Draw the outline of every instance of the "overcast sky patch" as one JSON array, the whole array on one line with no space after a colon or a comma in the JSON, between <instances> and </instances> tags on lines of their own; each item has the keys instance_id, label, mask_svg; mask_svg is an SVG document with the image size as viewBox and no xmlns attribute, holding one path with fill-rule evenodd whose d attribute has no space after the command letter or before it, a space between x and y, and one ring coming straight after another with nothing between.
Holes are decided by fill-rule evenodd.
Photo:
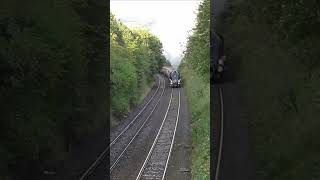
<instances>
[{"instance_id":1,"label":"overcast sky patch","mask_svg":"<svg viewBox=\"0 0 320 180\"><path fill-rule=\"evenodd\" d=\"M130 0L126 1L118 0L111 0L110 5L112 13L125 24L130 27L144 26L149 28L152 33L159 37L163 45L164 52L165 56L169 59L171 63L175 66L179 64L182 56L182 53L185 47L187 42L187 38L191 31L194 26L195 28L197 10L201 0L174 0L170 1L158 0L151 0L147 1L143 0Z\"/></svg>"}]
</instances>

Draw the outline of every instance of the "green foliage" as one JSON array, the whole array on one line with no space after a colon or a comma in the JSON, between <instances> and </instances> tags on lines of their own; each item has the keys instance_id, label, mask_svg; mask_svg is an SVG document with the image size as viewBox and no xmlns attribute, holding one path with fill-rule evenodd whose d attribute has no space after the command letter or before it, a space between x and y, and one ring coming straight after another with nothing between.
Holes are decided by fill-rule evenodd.
<instances>
[{"instance_id":1,"label":"green foliage","mask_svg":"<svg viewBox=\"0 0 320 180\"><path fill-rule=\"evenodd\" d=\"M254 1L248 0L233 7L231 12L223 18L217 26L225 35L225 44L229 50L227 53L231 64L240 64L236 68L239 82L248 100L250 132L254 155L257 179L273 179L277 180L296 179L319 179L319 163L320 158L319 154L320 146L316 139L320 135L317 128L320 124L318 120L320 116L319 111L320 66L319 61L320 55L318 50L320 39L319 34L319 13L320 7L318 1L300 1L296 0L290 1Z\"/></svg>"},{"instance_id":2,"label":"green foliage","mask_svg":"<svg viewBox=\"0 0 320 180\"><path fill-rule=\"evenodd\" d=\"M162 67L166 60L162 53L162 44L158 38L145 29L130 29L120 22L116 20L114 15L111 15L110 24L110 44L111 53L110 55L111 69L110 67L111 75L111 108L114 115L118 116L122 115L128 111L131 105L138 103L141 95L149 82L153 80L153 75Z\"/></svg>"},{"instance_id":3,"label":"green foliage","mask_svg":"<svg viewBox=\"0 0 320 180\"><path fill-rule=\"evenodd\" d=\"M209 69L210 61L210 48L209 39L210 21L210 4L209 0L204 0L200 6L197 18L197 23L193 33L189 38L188 41L182 62L179 68L181 71L188 97L188 102L192 115L191 125L192 129L192 179L209 179L210 177L209 173L210 165L210 129L208 128L210 125L210 88L209 77L210 73Z\"/></svg>"},{"instance_id":4,"label":"green foliage","mask_svg":"<svg viewBox=\"0 0 320 180\"><path fill-rule=\"evenodd\" d=\"M200 5L198 11L196 27L193 29L193 33L189 38L188 36L188 41L186 49L184 53L184 56L182 60L182 63L186 63L190 65L197 73L202 75L202 77L205 82L209 82L210 70L209 72L210 58L210 5L210 1L208 0L204 0Z\"/></svg>"},{"instance_id":5,"label":"green foliage","mask_svg":"<svg viewBox=\"0 0 320 180\"><path fill-rule=\"evenodd\" d=\"M79 141L90 134L102 125L106 126L107 89L106 84L106 57L101 57L95 54L105 54L105 40L96 40L91 34L102 36L108 34L100 28L105 28L106 24L105 5L100 5L91 0L86 1L69 1L65 0L49 1L34 0L28 3L15 0L3 0L0 9L0 81L1 114L0 131L1 135L0 160L0 171L5 173L1 174L0 179L4 176L28 179L32 178L34 174L39 173L41 166L52 160L63 159L75 141ZM90 15L95 19L94 25L90 19L85 19L90 12L95 12Z\"/></svg>"},{"instance_id":6,"label":"green foliage","mask_svg":"<svg viewBox=\"0 0 320 180\"><path fill-rule=\"evenodd\" d=\"M198 180L199 179L209 179L210 177L210 128L208 128L210 125L210 83L204 83L202 77L195 72L190 68L184 66L181 72L183 75L188 98L188 102L192 117L191 116L192 140L192 179Z\"/></svg>"}]
</instances>

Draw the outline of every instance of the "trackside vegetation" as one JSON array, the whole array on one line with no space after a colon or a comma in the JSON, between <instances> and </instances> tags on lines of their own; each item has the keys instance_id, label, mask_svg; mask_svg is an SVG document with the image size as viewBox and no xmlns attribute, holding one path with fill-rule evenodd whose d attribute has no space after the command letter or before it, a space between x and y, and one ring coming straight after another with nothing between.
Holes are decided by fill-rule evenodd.
<instances>
[{"instance_id":1,"label":"trackside vegetation","mask_svg":"<svg viewBox=\"0 0 320 180\"><path fill-rule=\"evenodd\" d=\"M15 179L34 179L54 162L65 159L72 150L75 144L82 142L103 127L107 127L107 105L108 101L107 74L107 53L106 44L108 40L107 25L108 27L107 5L94 0L80 1L76 0L72 1L67 0L51 1L33 0L26 2L15 0L2 0L0 8L0 110L1 117L0 124L0 179L10 180Z\"/></svg>"},{"instance_id":2,"label":"trackside vegetation","mask_svg":"<svg viewBox=\"0 0 320 180\"><path fill-rule=\"evenodd\" d=\"M204 0L200 5L198 11L196 27L193 30L193 34L189 37L180 68L181 73L185 83L185 87L187 92L189 108L191 112L192 144L192 179L209 179L210 177L209 173L210 169L210 120L210 82L209 77L210 73L209 69L210 61L210 31L210 5L209 0Z\"/></svg>"},{"instance_id":3,"label":"trackside vegetation","mask_svg":"<svg viewBox=\"0 0 320 180\"><path fill-rule=\"evenodd\" d=\"M117 20L115 16L111 13L110 22L110 70L111 108L113 118L111 123L116 124L115 119L121 117L128 112L130 108L138 103L151 81L154 81L154 76L164 64L167 61L162 53L163 52L162 45L159 39L144 28L137 28L131 29L124 25L121 21Z\"/></svg>"},{"instance_id":4,"label":"trackside vegetation","mask_svg":"<svg viewBox=\"0 0 320 180\"><path fill-rule=\"evenodd\" d=\"M240 3L233 3L222 16L218 18L217 27L224 33L225 41L228 51L226 52L230 57L230 64L238 64L235 68L239 83L248 100L251 144L256 166L256 179L263 180L286 180L319 179L320 175L320 133L319 129L320 125L320 53L319 49L320 43L320 5L318 0L292 0L288 1L268 0L245 0Z\"/></svg>"}]
</instances>

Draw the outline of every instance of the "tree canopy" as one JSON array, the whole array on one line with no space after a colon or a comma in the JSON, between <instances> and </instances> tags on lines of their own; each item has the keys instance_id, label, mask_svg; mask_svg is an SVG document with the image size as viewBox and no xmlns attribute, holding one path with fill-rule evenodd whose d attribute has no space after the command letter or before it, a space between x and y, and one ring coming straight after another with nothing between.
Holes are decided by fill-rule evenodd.
<instances>
[{"instance_id":1,"label":"tree canopy","mask_svg":"<svg viewBox=\"0 0 320 180\"><path fill-rule=\"evenodd\" d=\"M193 30L193 35L189 36L186 48L182 61L182 65L181 67L185 65L195 70L198 74L202 76L205 82L209 82L210 70L209 68L210 64L210 8L210 2L207 0L200 4L198 11L197 19L195 28Z\"/></svg>"},{"instance_id":2,"label":"tree canopy","mask_svg":"<svg viewBox=\"0 0 320 180\"><path fill-rule=\"evenodd\" d=\"M102 127L107 127L107 105L108 99L106 42L108 41L107 31L108 21L107 8L105 4L92 0L83 1L79 0L67 1L69 0L49 1L34 0L26 2L15 0L2 0L0 8L0 97L1 101L0 108L1 117L0 126L1 139L0 152L0 171L5 173L0 175L0 179L7 177L15 179L35 179L35 174L39 173L45 164L52 160L64 159L72 146L97 130Z\"/></svg>"},{"instance_id":3,"label":"tree canopy","mask_svg":"<svg viewBox=\"0 0 320 180\"><path fill-rule=\"evenodd\" d=\"M148 29L144 28L139 28L131 29L124 25L121 21L117 20L115 16L111 13L110 22L110 49L111 51L110 56L111 88L111 108L114 115L118 116L127 112L130 106L137 103L144 89L150 81L154 80L153 75L159 71L166 61L164 56L161 42L156 36L150 33Z\"/></svg>"}]
</instances>

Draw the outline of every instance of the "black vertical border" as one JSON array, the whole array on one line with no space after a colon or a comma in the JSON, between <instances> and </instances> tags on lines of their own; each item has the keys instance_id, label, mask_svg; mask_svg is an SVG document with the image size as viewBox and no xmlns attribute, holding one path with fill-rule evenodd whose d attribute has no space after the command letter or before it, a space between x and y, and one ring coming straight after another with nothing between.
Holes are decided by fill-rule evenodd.
<instances>
[{"instance_id":1,"label":"black vertical border","mask_svg":"<svg viewBox=\"0 0 320 180\"><path fill-rule=\"evenodd\" d=\"M104 2L106 1L107 8L106 25L106 43L105 41L106 49L106 65L107 69L106 74L107 72L106 78L107 76L106 81L105 83L107 87L107 97L108 101L106 106L107 114L106 120L107 120L106 124L107 128L106 139L108 146L110 143L110 71L111 73L110 66L110 0L105 0ZM106 166L107 179L109 180L110 178L110 153L107 153L107 161Z\"/></svg>"},{"instance_id":2,"label":"black vertical border","mask_svg":"<svg viewBox=\"0 0 320 180\"><path fill-rule=\"evenodd\" d=\"M214 121L214 114L215 110L214 103L215 99L214 93L214 89L215 87L212 80L211 81L211 77L213 77L213 73L211 70L212 65L213 61L213 43L212 32L214 32L215 24L215 15L214 8L216 0L210 0L210 178L211 180L215 180L216 168L217 150L217 146L216 141L218 140L218 136L215 128L217 124L218 123Z\"/></svg>"}]
</instances>

